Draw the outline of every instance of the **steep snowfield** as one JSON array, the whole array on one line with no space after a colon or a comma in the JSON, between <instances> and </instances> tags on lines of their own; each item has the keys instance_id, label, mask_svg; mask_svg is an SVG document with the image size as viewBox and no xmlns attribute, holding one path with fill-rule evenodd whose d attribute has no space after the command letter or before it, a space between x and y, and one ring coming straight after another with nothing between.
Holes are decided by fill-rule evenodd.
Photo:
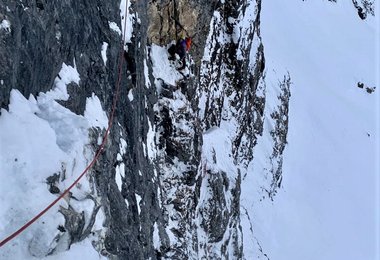
<instances>
[{"instance_id":1,"label":"steep snowfield","mask_svg":"<svg viewBox=\"0 0 380 260\"><path fill-rule=\"evenodd\" d=\"M261 200L261 173L267 165L264 158L256 149L256 157L251 166L253 173L243 182L242 193L242 204L250 214L250 223L246 218L242 223L253 224L253 235L249 236L250 243L259 243L261 249L271 260L286 259L379 259L379 178L379 43L378 18L369 17L366 21L360 20L350 1L339 1L335 3L324 1L263 1L262 12L262 35L265 48L267 75L267 90L269 97L285 73L290 72L292 84L291 90L288 141L284 159L282 187L273 202L268 199ZM266 153L268 139L264 137L259 140L258 149ZM375 91L371 94L356 86L361 81L366 87L376 87ZM246 259L252 259L257 252L251 251L245 243ZM266 124L265 129L272 126Z\"/></svg>"},{"instance_id":2,"label":"steep snowfield","mask_svg":"<svg viewBox=\"0 0 380 260\"><path fill-rule=\"evenodd\" d=\"M60 172L62 179L55 185L61 192L73 182L86 167L94 155L89 144L89 127L107 128L108 120L98 98L94 95L87 100L84 116L77 115L56 102L56 100L66 100L68 96L66 86L72 82L79 84L79 75L75 68L63 64L62 69L57 78L53 89L46 93L40 93L37 97L31 96L27 100L18 90L12 90L8 112L2 108L0 119L0 161L1 169L0 200L1 204L0 219L0 229L1 239L15 231L36 215L58 196L50 193L46 178ZM57 244L56 238L62 234L56 253L66 248L67 235L57 229L59 225L64 226L64 218L62 214L57 212L60 206L67 208L69 205L79 212L84 210L87 224L92 211L94 203L86 198L92 188L88 180L84 179L81 183L72 189L73 195L77 200L63 199L52 208L25 232L21 234L3 247L0 252L0 259L30 259L34 256L40 258L48 254ZM90 241L86 240L74 246L70 253L64 252L59 259L68 259L86 248L85 255L92 259L98 259L98 254L94 249L89 250ZM104 218L100 212L94 229L100 229Z\"/></svg>"}]
</instances>

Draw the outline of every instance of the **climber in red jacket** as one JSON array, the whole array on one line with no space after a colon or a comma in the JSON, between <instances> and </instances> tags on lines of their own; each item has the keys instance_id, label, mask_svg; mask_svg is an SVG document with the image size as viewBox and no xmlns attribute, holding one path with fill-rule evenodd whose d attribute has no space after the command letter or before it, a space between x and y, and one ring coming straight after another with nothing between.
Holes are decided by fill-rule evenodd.
<instances>
[{"instance_id":1,"label":"climber in red jacket","mask_svg":"<svg viewBox=\"0 0 380 260\"><path fill-rule=\"evenodd\" d=\"M189 37L184 38L186 39L179 39L175 45L173 44L168 50L168 51L170 55L169 59L171 60L175 60L176 59L175 55L177 54L179 57L182 64L182 66L177 70L183 70L186 66L186 54L189 50L191 45L191 38Z\"/></svg>"}]
</instances>

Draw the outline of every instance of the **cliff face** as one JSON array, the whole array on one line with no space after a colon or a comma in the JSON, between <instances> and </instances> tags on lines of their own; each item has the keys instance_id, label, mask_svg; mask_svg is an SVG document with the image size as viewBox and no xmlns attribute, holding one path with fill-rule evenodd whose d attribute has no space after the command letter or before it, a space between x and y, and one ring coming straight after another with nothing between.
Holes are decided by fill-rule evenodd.
<instances>
[{"instance_id":1,"label":"cliff face","mask_svg":"<svg viewBox=\"0 0 380 260\"><path fill-rule=\"evenodd\" d=\"M240 202L241 184L248 174L259 174L246 170L257 152L255 148L259 135L272 139L271 168L265 175L268 182L262 184L269 197L273 197L281 183L282 154L286 143L290 78L286 77L279 85L279 98L273 101L273 113L265 116L266 98L264 47L261 41L260 30L261 1L163 1L130 1L128 17L124 12L126 2L113 1L10 1L4 0L0 5L0 20L8 21L11 26L0 29L0 76L1 82L0 103L2 108L8 108L11 89L17 89L26 97L57 88L64 63L76 69L81 80L76 82L71 80L66 82L68 97L56 101L62 106L81 116L87 108L86 100L94 95L99 98L103 110L109 114L116 82L123 23L127 19L127 42L123 56L126 65L122 72L122 86L113 125L105 148L86 180L91 188L79 203L90 200L94 202L87 215L71 206L72 198L51 216L62 214L66 217L54 240L41 255L34 252L30 240L24 239L20 245L30 247L33 256L42 257L69 249L70 245L90 238L95 249L110 259L242 259L244 239L240 219L241 211ZM167 47L182 34L193 37L193 44L188 57L188 68L180 74L168 60ZM93 154L97 149L98 139L104 132L105 127L91 127L88 142ZM50 192L62 182L63 169L56 179L50 179ZM274 124L273 130L265 134L263 126L265 118ZM98 212L105 215L100 227L94 225ZM43 176L53 176L54 172L45 172Z\"/></svg>"}]
</instances>

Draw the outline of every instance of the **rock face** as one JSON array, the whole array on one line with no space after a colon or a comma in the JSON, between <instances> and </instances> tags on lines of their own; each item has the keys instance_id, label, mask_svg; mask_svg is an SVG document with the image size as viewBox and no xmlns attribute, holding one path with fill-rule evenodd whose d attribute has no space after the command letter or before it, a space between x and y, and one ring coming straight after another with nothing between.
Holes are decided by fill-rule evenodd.
<instances>
[{"instance_id":1,"label":"rock face","mask_svg":"<svg viewBox=\"0 0 380 260\"><path fill-rule=\"evenodd\" d=\"M254 157L257 138L263 135L264 109L266 104L264 47L260 35L260 15L261 1L236 1L170 0L152 1L131 1L129 11L133 18L132 36L123 56L125 63L121 91L112 130L105 149L92 170L92 181L96 186L96 195L105 214L104 235L96 244L96 249L111 259L243 259L243 236L240 224L240 186L249 164ZM77 114L83 114L86 98L95 93L100 99L105 111L110 112L117 74L121 36L110 27L110 22L115 22L121 28L119 1L68 0L50 1L22 1L3 0L0 5L0 20L9 20L10 28L0 28L0 76L1 82L0 107L7 108L11 88L19 89L25 97L50 90L63 62L76 67L80 75L80 85L69 87L70 99L60 103ZM192 60L187 77L180 75L175 85L158 76L154 67L156 47L164 48L182 34L193 37L194 43L190 52ZM271 180L268 194L272 199L281 182L282 155L286 143L290 78L280 84L279 108L270 117L276 124L271 134L275 143L272 156L273 168L268 176ZM83 230L83 215L70 209L60 209L67 222L65 226L72 236L71 243L81 241L90 229ZM115 175L120 167L125 168L121 190L117 186ZM107 64L102 61L101 50L103 41L108 43ZM103 132L93 128L93 150L97 150L96 137ZM220 144L214 140L226 140ZM96 213L99 209L95 202Z\"/></svg>"}]
</instances>

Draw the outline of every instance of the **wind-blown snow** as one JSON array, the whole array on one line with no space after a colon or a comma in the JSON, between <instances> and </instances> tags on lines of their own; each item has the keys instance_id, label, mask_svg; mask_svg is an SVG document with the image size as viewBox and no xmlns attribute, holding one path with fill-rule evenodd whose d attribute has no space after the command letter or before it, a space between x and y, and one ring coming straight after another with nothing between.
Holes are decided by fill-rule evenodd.
<instances>
[{"instance_id":1,"label":"wind-blown snow","mask_svg":"<svg viewBox=\"0 0 380 260\"><path fill-rule=\"evenodd\" d=\"M379 134L379 101L378 39L374 28L378 27L374 18L370 17L365 21L360 20L350 1L339 1L335 3L324 1L263 1L261 28L266 57L268 91L273 90L284 73L289 70L293 84L291 91L288 140L283 166L283 187L273 201L260 201L260 173L267 164L265 160L266 156L257 155L250 167L251 174L242 183L242 205L251 213L250 221L246 217L244 223L253 225L253 234L245 236L247 243L259 242L262 249L271 260L284 259L379 259L379 216L378 212ZM370 87L377 87L374 93L370 94L356 86L359 81ZM266 153L267 141L264 136L256 147ZM245 256L249 259L255 256L246 243ZM265 129L271 127L266 123Z\"/></svg>"}]
</instances>

